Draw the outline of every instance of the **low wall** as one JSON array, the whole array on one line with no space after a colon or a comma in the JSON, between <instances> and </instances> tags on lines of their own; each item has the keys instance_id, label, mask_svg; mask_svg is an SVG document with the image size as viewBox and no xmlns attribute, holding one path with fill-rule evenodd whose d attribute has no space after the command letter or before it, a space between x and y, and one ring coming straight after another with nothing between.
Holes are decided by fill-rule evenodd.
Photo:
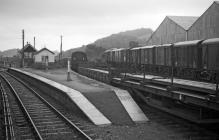
<instances>
[{"instance_id":1,"label":"low wall","mask_svg":"<svg viewBox=\"0 0 219 140\"><path fill-rule=\"evenodd\" d=\"M88 68L79 67L78 69L78 73L82 75L86 76L92 79L93 79L106 83L110 83L110 81L109 74L107 72L103 72Z\"/></svg>"}]
</instances>

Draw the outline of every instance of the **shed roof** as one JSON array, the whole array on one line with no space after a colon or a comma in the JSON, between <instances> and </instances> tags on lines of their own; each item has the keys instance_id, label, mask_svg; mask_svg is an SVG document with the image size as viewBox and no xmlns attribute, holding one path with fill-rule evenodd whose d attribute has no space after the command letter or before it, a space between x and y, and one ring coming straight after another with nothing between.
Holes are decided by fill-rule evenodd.
<instances>
[{"instance_id":1,"label":"shed roof","mask_svg":"<svg viewBox=\"0 0 219 140\"><path fill-rule=\"evenodd\" d=\"M25 52L36 52L36 50L31 44L27 43L24 47L24 49L23 48L22 48L20 52L23 52L23 49L24 51Z\"/></svg>"},{"instance_id":2,"label":"shed roof","mask_svg":"<svg viewBox=\"0 0 219 140\"><path fill-rule=\"evenodd\" d=\"M110 51L119 51L127 49L128 48L119 48L117 49L117 48Z\"/></svg>"},{"instance_id":3,"label":"shed roof","mask_svg":"<svg viewBox=\"0 0 219 140\"><path fill-rule=\"evenodd\" d=\"M177 24L183 28L183 29L188 30L192 25L198 18L199 17L189 16L167 16L167 17Z\"/></svg>"},{"instance_id":4,"label":"shed roof","mask_svg":"<svg viewBox=\"0 0 219 140\"><path fill-rule=\"evenodd\" d=\"M158 45L154 47L169 47L173 44L161 44L163 45Z\"/></svg>"},{"instance_id":5,"label":"shed roof","mask_svg":"<svg viewBox=\"0 0 219 140\"><path fill-rule=\"evenodd\" d=\"M50 53L55 54L55 53L46 48L42 48L42 49L35 53L35 55L36 55L45 50L49 51Z\"/></svg>"},{"instance_id":6,"label":"shed roof","mask_svg":"<svg viewBox=\"0 0 219 140\"><path fill-rule=\"evenodd\" d=\"M118 49L116 48L111 48L104 51L105 52L110 52L115 49Z\"/></svg>"},{"instance_id":7,"label":"shed roof","mask_svg":"<svg viewBox=\"0 0 219 140\"><path fill-rule=\"evenodd\" d=\"M133 48L130 50L136 50L141 49L152 48L156 46L154 45L150 45L152 46L145 46Z\"/></svg>"},{"instance_id":8,"label":"shed roof","mask_svg":"<svg viewBox=\"0 0 219 140\"><path fill-rule=\"evenodd\" d=\"M212 39L208 39L202 42L202 44L206 45L215 44L219 44L219 38L210 38Z\"/></svg>"},{"instance_id":9,"label":"shed roof","mask_svg":"<svg viewBox=\"0 0 219 140\"><path fill-rule=\"evenodd\" d=\"M194 46L201 42L203 40L193 40L191 41L186 41L174 43L175 48L176 47L185 46Z\"/></svg>"}]
</instances>

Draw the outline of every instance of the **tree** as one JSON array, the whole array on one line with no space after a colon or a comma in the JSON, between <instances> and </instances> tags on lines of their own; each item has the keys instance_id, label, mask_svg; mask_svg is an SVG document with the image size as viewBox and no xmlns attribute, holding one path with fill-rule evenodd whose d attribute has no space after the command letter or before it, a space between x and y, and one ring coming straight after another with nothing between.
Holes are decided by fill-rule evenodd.
<instances>
[{"instance_id":1,"label":"tree","mask_svg":"<svg viewBox=\"0 0 219 140\"><path fill-rule=\"evenodd\" d=\"M130 48L139 47L139 43L135 41L131 41L130 40L129 45Z\"/></svg>"},{"instance_id":2,"label":"tree","mask_svg":"<svg viewBox=\"0 0 219 140\"><path fill-rule=\"evenodd\" d=\"M106 50L105 49L101 47L97 46L94 44L88 44L86 47L85 52L87 55L89 61L96 61L101 58L102 53Z\"/></svg>"}]
</instances>

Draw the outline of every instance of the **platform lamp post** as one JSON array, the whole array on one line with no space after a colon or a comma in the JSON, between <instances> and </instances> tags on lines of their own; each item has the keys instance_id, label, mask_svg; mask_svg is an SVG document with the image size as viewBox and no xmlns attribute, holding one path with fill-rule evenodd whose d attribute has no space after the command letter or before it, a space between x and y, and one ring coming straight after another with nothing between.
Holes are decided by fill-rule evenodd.
<instances>
[{"instance_id":1,"label":"platform lamp post","mask_svg":"<svg viewBox=\"0 0 219 140\"><path fill-rule=\"evenodd\" d=\"M68 58L67 73L67 81L72 81L70 75L70 70L71 72L70 65L70 59Z\"/></svg>"}]
</instances>

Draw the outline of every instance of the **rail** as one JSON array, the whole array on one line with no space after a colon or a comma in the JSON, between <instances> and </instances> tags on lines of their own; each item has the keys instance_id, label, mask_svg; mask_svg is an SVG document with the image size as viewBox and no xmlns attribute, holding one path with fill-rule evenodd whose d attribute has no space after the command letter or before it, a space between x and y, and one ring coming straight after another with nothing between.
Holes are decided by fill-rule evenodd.
<instances>
[{"instance_id":1,"label":"rail","mask_svg":"<svg viewBox=\"0 0 219 140\"><path fill-rule=\"evenodd\" d=\"M57 114L61 118L72 128L77 131L79 135L81 135L84 139L91 140L93 140L90 137L79 128L66 117L54 107L47 101L34 90L25 83L16 77L8 73L6 73L15 79L28 89L33 93L44 103Z\"/></svg>"},{"instance_id":2,"label":"rail","mask_svg":"<svg viewBox=\"0 0 219 140\"><path fill-rule=\"evenodd\" d=\"M36 134L36 136L39 140L43 140L42 137L39 132L32 119L30 116L30 115L27 110L23 103L22 102L22 101L17 93L13 87L7 79L1 74L0 75L2 78L3 78L10 88L18 101L19 105L20 103L21 108L23 111L23 112L27 118L33 128L33 129Z\"/></svg>"},{"instance_id":3,"label":"rail","mask_svg":"<svg viewBox=\"0 0 219 140\"><path fill-rule=\"evenodd\" d=\"M2 95L1 94L2 98L3 110L4 118L5 134L5 139L8 140L15 140L14 130L11 116L11 112L8 100L7 95L3 88L2 83L0 83L0 88Z\"/></svg>"}]
</instances>

